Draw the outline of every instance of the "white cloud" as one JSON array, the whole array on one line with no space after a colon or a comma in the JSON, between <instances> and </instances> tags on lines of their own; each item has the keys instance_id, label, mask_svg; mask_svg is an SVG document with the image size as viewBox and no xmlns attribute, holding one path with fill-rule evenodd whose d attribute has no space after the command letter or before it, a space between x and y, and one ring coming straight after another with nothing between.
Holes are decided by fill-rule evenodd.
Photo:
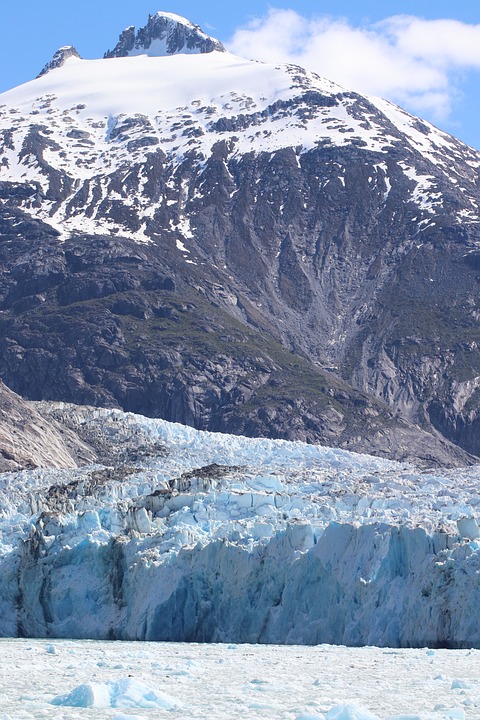
<instances>
[{"instance_id":1,"label":"white cloud","mask_svg":"<svg viewBox=\"0 0 480 720\"><path fill-rule=\"evenodd\" d=\"M459 93L461 72L480 69L480 25L471 25L455 20L427 20L407 15L394 16L372 25L355 27L346 20L327 17L305 18L293 10L271 9L266 16L254 20L246 26L236 31L228 46L231 51L242 56L270 62L287 62L302 65L350 89L369 94L379 95L408 106L416 111L431 114L434 118L445 119L451 111L452 104Z\"/></svg>"}]
</instances>

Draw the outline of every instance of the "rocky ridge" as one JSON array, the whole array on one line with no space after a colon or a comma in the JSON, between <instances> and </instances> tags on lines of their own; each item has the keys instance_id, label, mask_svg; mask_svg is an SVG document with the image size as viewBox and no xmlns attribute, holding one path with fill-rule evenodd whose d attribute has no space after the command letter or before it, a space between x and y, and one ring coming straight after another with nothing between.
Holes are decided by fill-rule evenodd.
<instances>
[{"instance_id":1,"label":"rocky ridge","mask_svg":"<svg viewBox=\"0 0 480 720\"><path fill-rule=\"evenodd\" d=\"M89 464L97 457L90 447L81 441L77 433L68 429L63 423L58 423L52 418L48 418L31 403L25 401L7 388L4 384L0 382L0 472L11 472L25 468L76 468L78 464Z\"/></svg>"},{"instance_id":2,"label":"rocky ridge","mask_svg":"<svg viewBox=\"0 0 480 720\"><path fill-rule=\"evenodd\" d=\"M225 48L221 43L205 34L200 27L177 15L171 13L159 12L149 16L147 25L135 32L135 27L131 26L125 29L121 34L118 42L114 49L105 53L104 58L124 57L145 54L157 56L162 54L169 55L180 53L207 53L215 51L224 52Z\"/></svg>"},{"instance_id":3,"label":"rocky ridge","mask_svg":"<svg viewBox=\"0 0 480 720\"><path fill-rule=\"evenodd\" d=\"M62 67L67 60L72 57L82 59L75 47L71 46L64 46L57 51L52 58L44 67L37 77L41 77L51 70Z\"/></svg>"}]
</instances>

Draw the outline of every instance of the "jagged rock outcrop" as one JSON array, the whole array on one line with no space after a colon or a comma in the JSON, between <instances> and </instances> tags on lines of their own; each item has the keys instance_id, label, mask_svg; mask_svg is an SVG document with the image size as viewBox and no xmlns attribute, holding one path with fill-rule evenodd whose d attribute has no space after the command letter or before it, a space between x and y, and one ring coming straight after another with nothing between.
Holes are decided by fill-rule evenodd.
<instances>
[{"instance_id":1,"label":"jagged rock outcrop","mask_svg":"<svg viewBox=\"0 0 480 720\"><path fill-rule=\"evenodd\" d=\"M52 58L44 67L37 77L41 77L50 71L57 68L62 67L67 59L73 57L81 59L81 57L75 47L71 46L64 46L57 51Z\"/></svg>"},{"instance_id":2,"label":"jagged rock outcrop","mask_svg":"<svg viewBox=\"0 0 480 720\"><path fill-rule=\"evenodd\" d=\"M124 57L142 54L146 54L155 56L162 55L172 55L178 53L209 53L214 51L225 52L224 46L217 40L206 35L200 27L175 14L163 12L159 12L149 16L148 24L136 32L132 25L122 32L114 49L105 53L104 58Z\"/></svg>"}]
</instances>

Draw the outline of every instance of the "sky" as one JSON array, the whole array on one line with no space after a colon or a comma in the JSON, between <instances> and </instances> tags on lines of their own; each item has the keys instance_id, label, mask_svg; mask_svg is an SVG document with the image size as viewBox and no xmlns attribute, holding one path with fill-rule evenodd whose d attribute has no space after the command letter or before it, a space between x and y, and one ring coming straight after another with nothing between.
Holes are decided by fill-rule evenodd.
<instances>
[{"instance_id":1,"label":"sky","mask_svg":"<svg viewBox=\"0 0 480 720\"><path fill-rule=\"evenodd\" d=\"M87 58L100 57L116 44L119 33L129 25L144 26L150 13L162 10L179 14L202 26L205 31L224 42L229 49L239 55L265 61L290 62L302 65L350 89L387 98L447 131L480 150L480 3L476 0L400 0L244 0L234 3L218 0L86 0L73 3L62 0L3 0L0 10L0 21L3 32L0 47L0 92L33 79L60 46L74 44L81 56Z\"/></svg>"}]
</instances>

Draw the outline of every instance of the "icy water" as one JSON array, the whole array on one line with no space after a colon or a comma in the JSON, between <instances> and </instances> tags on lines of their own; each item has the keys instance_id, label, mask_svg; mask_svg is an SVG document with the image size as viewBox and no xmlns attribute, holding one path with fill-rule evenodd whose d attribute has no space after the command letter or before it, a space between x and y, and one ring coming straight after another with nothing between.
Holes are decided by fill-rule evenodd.
<instances>
[{"instance_id":1,"label":"icy water","mask_svg":"<svg viewBox=\"0 0 480 720\"><path fill-rule=\"evenodd\" d=\"M179 720L312 720L335 717L339 720L364 720L371 714L383 719L401 716L410 720L468 720L480 717L480 650L401 650L323 646L308 647L300 646L216 645L78 641L0 640L0 720L104 720L172 719Z\"/></svg>"}]
</instances>

